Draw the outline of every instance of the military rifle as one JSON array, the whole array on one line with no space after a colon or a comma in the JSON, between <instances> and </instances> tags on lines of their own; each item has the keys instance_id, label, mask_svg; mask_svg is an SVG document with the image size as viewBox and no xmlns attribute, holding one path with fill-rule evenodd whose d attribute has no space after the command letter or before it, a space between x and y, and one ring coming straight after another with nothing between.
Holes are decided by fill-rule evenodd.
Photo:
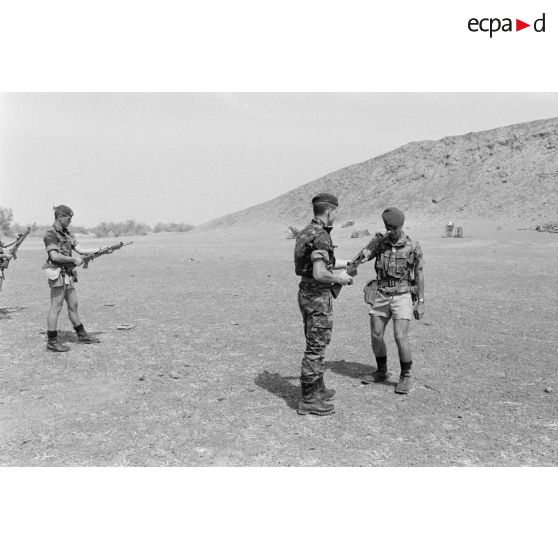
<instances>
[{"instance_id":1,"label":"military rifle","mask_svg":"<svg viewBox=\"0 0 558 558\"><path fill-rule=\"evenodd\" d=\"M32 227L27 227L26 232L18 234L16 240L12 243L5 246L5 247L12 246L9 252L13 260L17 259L17 252L19 248L26 238L30 232ZM0 269L7 269L11 260L9 259L3 259L0 263Z\"/></svg>"},{"instance_id":2,"label":"military rifle","mask_svg":"<svg viewBox=\"0 0 558 558\"><path fill-rule=\"evenodd\" d=\"M99 257L108 254L125 246L129 245L133 243L132 241L124 243L123 242L101 249L93 253L80 256L83 261L83 268L86 269L88 268L90 262ZM76 267L75 264L64 264L64 266L68 271L72 271Z\"/></svg>"},{"instance_id":3,"label":"military rifle","mask_svg":"<svg viewBox=\"0 0 558 558\"><path fill-rule=\"evenodd\" d=\"M365 262L370 258L363 252L366 250L370 251L373 255L378 249L381 242L386 236L381 233L377 232L369 243L348 263L346 271L349 276L354 277L357 275L359 266ZM335 299L339 295L342 285L337 284L333 284L331 288L332 293Z\"/></svg>"}]
</instances>

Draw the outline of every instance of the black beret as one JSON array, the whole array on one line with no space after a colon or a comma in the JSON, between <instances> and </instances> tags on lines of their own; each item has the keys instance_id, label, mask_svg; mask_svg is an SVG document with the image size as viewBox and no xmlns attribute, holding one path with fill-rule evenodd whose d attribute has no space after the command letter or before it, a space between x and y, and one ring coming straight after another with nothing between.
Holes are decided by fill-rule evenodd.
<instances>
[{"instance_id":1,"label":"black beret","mask_svg":"<svg viewBox=\"0 0 558 558\"><path fill-rule=\"evenodd\" d=\"M68 206L64 205L61 205L53 207L54 211L58 213L58 214L65 215L72 217L73 217L73 213L72 209Z\"/></svg>"},{"instance_id":2,"label":"black beret","mask_svg":"<svg viewBox=\"0 0 558 558\"><path fill-rule=\"evenodd\" d=\"M403 225L405 220L405 216L403 212L399 209L395 207L390 207L385 210L382 214L382 218L385 224L386 225L392 227L397 227Z\"/></svg>"},{"instance_id":3,"label":"black beret","mask_svg":"<svg viewBox=\"0 0 558 558\"><path fill-rule=\"evenodd\" d=\"M335 195L327 193L319 193L312 198L312 204L316 203L327 202L332 204L336 206L338 206L338 199Z\"/></svg>"}]
</instances>

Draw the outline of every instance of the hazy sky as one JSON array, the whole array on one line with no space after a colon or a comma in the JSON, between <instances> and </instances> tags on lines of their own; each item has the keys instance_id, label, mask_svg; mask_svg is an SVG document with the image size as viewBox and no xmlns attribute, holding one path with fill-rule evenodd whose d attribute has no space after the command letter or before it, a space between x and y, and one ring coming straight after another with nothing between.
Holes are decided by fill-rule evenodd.
<instances>
[{"instance_id":1,"label":"hazy sky","mask_svg":"<svg viewBox=\"0 0 558 558\"><path fill-rule=\"evenodd\" d=\"M12 207L17 223L49 223L52 219L52 205L65 203L75 210L74 225L92 226L103 221L119 221L132 218L151 224L174 221L196 224L268 200L330 172L370 158L411 141L446 137L524 121L558 116L558 94L454 94L321 93L177 94L143 93L33 94L0 94L0 206Z\"/></svg>"}]
</instances>

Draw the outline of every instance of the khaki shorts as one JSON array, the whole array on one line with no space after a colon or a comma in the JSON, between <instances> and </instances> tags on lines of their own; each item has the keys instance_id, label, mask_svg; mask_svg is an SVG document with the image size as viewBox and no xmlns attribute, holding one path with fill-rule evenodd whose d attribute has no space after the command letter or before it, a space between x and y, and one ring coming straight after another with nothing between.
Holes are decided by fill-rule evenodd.
<instances>
[{"instance_id":1,"label":"khaki shorts","mask_svg":"<svg viewBox=\"0 0 558 558\"><path fill-rule=\"evenodd\" d=\"M378 290L374 302L369 314L373 316L379 316L387 318L412 320L413 308L411 293L410 292L392 295L388 295Z\"/></svg>"}]
</instances>

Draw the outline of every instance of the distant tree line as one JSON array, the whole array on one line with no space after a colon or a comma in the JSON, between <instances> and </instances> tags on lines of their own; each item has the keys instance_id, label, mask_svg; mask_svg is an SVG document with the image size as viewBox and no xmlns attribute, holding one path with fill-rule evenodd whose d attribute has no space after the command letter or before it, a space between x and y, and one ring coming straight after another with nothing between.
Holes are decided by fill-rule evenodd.
<instances>
[{"instance_id":1,"label":"distant tree line","mask_svg":"<svg viewBox=\"0 0 558 558\"><path fill-rule=\"evenodd\" d=\"M11 231L11 224L13 220L13 211L9 208L0 207L0 233L3 235L9 235Z\"/></svg>"},{"instance_id":2,"label":"distant tree line","mask_svg":"<svg viewBox=\"0 0 558 558\"><path fill-rule=\"evenodd\" d=\"M94 227L89 228L72 225L70 228L74 233L81 234L93 235L98 238L105 237L112 237L146 235L149 233L170 232L186 232L194 228L194 226L186 223L158 223L153 227L146 224L132 220L128 220L124 222L104 222ZM14 236L25 231L28 226L23 226L13 222L13 211L9 208L0 207L0 234L3 236ZM52 226L50 225L34 225L31 232L31 236L43 236L46 231Z\"/></svg>"},{"instance_id":3,"label":"distant tree line","mask_svg":"<svg viewBox=\"0 0 558 558\"><path fill-rule=\"evenodd\" d=\"M157 223L153 228L153 233L166 232L186 232L194 228L194 226L189 224L181 223Z\"/></svg>"},{"instance_id":4,"label":"distant tree line","mask_svg":"<svg viewBox=\"0 0 558 558\"><path fill-rule=\"evenodd\" d=\"M130 236L145 235L152 231L150 226L143 223L139 223L134 220L128 220L121 223L108 222L110 223L103 222L95 227L88 230L97 237L111 237Z\"/></svg>"}]
</instances>

